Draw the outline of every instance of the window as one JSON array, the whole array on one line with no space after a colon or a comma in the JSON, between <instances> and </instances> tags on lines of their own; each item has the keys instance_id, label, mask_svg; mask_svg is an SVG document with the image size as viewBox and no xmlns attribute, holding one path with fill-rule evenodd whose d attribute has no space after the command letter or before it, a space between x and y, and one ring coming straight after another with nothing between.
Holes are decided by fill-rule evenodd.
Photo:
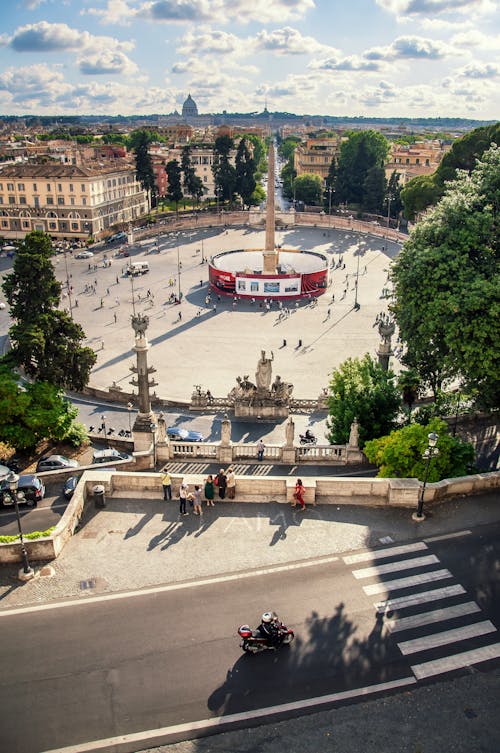
<instances>
[{"instance_id":1,"label":"window","mask_svg":"<svg viewBox=\"0 0 500 753\"><path fill-rule=\"evenodd\" d=\"M46 200L46 204L48 205L52 205L54 204L54 200L53 197L49 196L47 196Z\"/></svg>"},{"instance_id":2,"label":"window","mask_svg":"<svg viewBox=\"0 0 500 753\"><path fill-rule=\"evenodd\" d=\"M59 183L57 185L57 190L60 192L62 192L63 188L62 190L62 185L63 184Z\"/></svg>"},{"instance_id":3,"label":"window","mask_svg":"<svg viewBox=\"0 0 500 753\"><path fill-rule=\"evenodd\" d=\"M16 197L12 196L7 197L9 198L9 204L11 205L15 204L15 198Z\"/></svg>"},{"instance_id":4,"label":"window","mask_svg":"<svg viewBox=\"0 0 500 753\"><path fill-rule=\"evenodd\" d=\"M428 157L425 161L425 165L428 166L430 165L430 161Z\"/></svg>"},{"instance_id":5,"label":"window","mask_svg":"<svg viewBox=\"0 0 500 753\"><path fill-rule=\"evenodd\" d=\"M71 225L71 229L77 231L78 229L78 222L72 222Z\"/></svg>"},{"instance_id":6,"label":"window","mask_svg":"<svg viewBox=\"0 0 500 753\"><path fill-rule=\"evenodd\" d=\"M14 184L12 183L7 183L7 190L9 191L13 191L14 189Z\"/></svg>"},{"instance_id":7,"label":"window","mask_svg":"<svg viewBox=\"0 0 500 753\"><path fill-rule=\"evenodd\" d=\"M51 190L51 185L52 184L48 183L46 185L47 192L50 192Z\"/></svg>"},{"instance_id":8,"label":"window","mask_svg":"<svg viewBox=\"0 0 500 753\"><path fill-rule=\"evenodd\" d=\"M69 191L72 192L74 191L74 187L73 184L69 184Z\"/></svg>"},{"instance_id":9,"label":"window","mask_svg":"<svg viewBox=\"0 0 500 753\"><path fill-rule=\"evenodd\" d=\"M81 184L81 191L84 192L85 192L85 184Z\"/></svg>"},{"instance_id":10,"label":"window","mask_svg":"<svg viewBox=\"0 0 500 753\"><path fill-rule=\"evenodd\" d=\"M23 226L23 228L29 228L30 226L30 225L29 221L25 220L24 220L22 224Z\"/></svg>"},{"instance_id":11,"label":"window","mask_svg":"<svg viewBox=\"0 0 500 753\"><path fill-rule=\"evenodd\" d=\"M55 230L57 226L56 222L49 222L49 228L53 230Z\"/></svg>"},{"instance_id":12,"label":"window","mask_svg":"<svg viewBox=\"0 0 500 753\"><path fill-rule=\"evenodd\" d=\"M37 190L37 184L35 183L33 183L33 191L36 192L37 192L38 188Z\"/></svg>"},{"instance_id":13,"label":"window","mask_svg":"<svg viewBox=\"0 0 500 753\"><path fill-rule=\"evenodd\" d=\"M82 197L82 205L86 205L87 201L86 203L86 197Z\"/></svg>"},{"instance_id":14,"label":"window","mask_svg":"<svg viewBox=\"0 0 500 753\"><path fill-rule=\"evenodd\" d=\"M70 201L71 205L74 205L75 203L75 199L72 195L72 197L70 197Z\"/></svg>"},{"instance_id":15,"label":"window","mask_svg":"<svg viewBox=\"0 0 500 753\"><path fill-rule=\"evenodd\" d=\"M19 199L19 203L25 205L27 204L26 197L24 196L20 196Z\"/></svg>"},{"instance_id":16,"label":"window","mask_svg":"<svg viewBox=\"0 0 500 753\"><path fill-rule=\"evenodd\" d=\"M3 191L3 185L4 184L0 183L0 190Z\"/></svg>"},{"instance_id":17,"label":"window","mask_svg":"<svg viewBox=\"0 0 500 753\"><path fill-rule=\"evenodd\" d=\"M3 198L4 197L0 196L0 205L3 204Z\"/></svg>"},{"instance_id":18,"label":"window","mask_svg":"<svg viewBox=\"0 0 500 753\"><path fill-rule=\"evenodd\" d=\"M64 205L65 202L64 197L60 196L59 196L57 201L58 205Z\"/></svg>"},{"instance_id":19,"label":"window","mask_svg":"<svg viewBox=\"0 0 500 753\"><path fill-rule=\"evenodd\" d=\"M3 228L7 228L8 226L8 221L6 220L2 220L2 224L1 222Z\"/></svg>"},{"instance_id":20,"label":"window","mask_svg":"<svg viewBox=\"0 0 500 753\"><path fill-rule=\"evenodd\" d=\"M417 156L416 161L417 166L419 163L420 165L420 160Z\"/></svg>"},{"instance_id":21,"label":"window","mask_svg":"<svg viewBox=\"0 0 500 753\"><path fill-rule=\"evenodd\" d=\"M18 183L18 187L17 185L19 191L23 191L25 190L24 183Z\"/></svg>"}]
</instances>

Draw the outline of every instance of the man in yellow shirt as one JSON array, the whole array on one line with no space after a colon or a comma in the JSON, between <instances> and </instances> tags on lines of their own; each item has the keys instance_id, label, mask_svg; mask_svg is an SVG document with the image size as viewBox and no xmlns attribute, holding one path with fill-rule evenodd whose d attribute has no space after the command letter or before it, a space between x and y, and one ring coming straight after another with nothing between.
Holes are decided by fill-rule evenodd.
<instances>
[{"instance_id":1,"label":"man in yellow shirt","mask_svg":"<svg viewBox=\"0 0 500 753\"><path fill-rule=\"evenodd\" d=\"M166 501L172 501L172 495L171 478L169 473L165 470L162 474L161 478L163 493L163 499Z\"/></svg>"}]
</instances>

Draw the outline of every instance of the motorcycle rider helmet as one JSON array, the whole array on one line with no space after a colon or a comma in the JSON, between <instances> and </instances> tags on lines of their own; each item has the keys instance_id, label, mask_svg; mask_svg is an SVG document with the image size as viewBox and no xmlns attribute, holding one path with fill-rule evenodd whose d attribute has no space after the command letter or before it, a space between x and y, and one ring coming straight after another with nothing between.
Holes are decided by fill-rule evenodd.
<instances>
[{"instance_id":1,"label":"motorcycle rider helmet","mask_svg":"<svg viewBox=\"0 0 500 753\"><path fill-rule=\"evenodd\" d=\"M271 612L265 612L264 614L263 612L261 619L263 623L269 623L273 621L273 616Z\"/></svg>"}]
</instances>

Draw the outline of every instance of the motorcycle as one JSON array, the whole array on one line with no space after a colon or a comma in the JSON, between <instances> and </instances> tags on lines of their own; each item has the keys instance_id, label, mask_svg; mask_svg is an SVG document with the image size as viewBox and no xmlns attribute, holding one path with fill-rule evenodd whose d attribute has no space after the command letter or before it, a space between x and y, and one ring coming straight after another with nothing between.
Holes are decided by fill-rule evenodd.
<instances>
[{"instance_id":1,"label":"motorcycle","mask_svg":"<svg viewBox=\"0 0 500 753\"><path fill-rule=\"evenodd\" d=\"M294 639L294 631L289 628L276 617L275 622L277 629L276 641L272 641L268 638L262 635L259 629L253 631L250 626L246 624L239 627L237 632L242 639L240 646L246 653L255 654L268 650L274 651L283 645L289 645Z\"/></svg>"},{"instance_id":2,"label":"motorcycle","mask_svg":"<svg viewBox=\"0 0 500 753\"><path fill-rule=\"evenodd\" d=\"M308 445L308 444L312 445L316 444L317 440L315 436L310 432L305 431L307 432L305 434L301 434L299 435L300 439L300 444L303 445Z\"/></svg>"}]
</instances>

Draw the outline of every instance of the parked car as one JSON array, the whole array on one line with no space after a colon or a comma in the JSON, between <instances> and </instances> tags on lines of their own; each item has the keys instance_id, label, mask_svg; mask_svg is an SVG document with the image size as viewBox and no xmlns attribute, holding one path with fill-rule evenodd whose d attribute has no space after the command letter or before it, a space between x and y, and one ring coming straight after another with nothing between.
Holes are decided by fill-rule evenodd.
<instances>
[{"instance_id":1,"label":"parked car","mask_svg":"<svg viewBox=\"0 0 500 753\"><path fill-rule=\"evenodd\" d=\"M197 442L204 442L204 437L200 432L189 430L183 428L177 427L167 427L167 435L170 439L174 441Z\"/></svg>"},{"instance_id":2,"label":"parked car","mask_svg":"<svg viewBox=\"0 0 500 753\"><path fill-rule=\"evenodd\" d=\"M92 464L100 464L123 460L132 460L132 457L129 453L121 452L113 448L107 448L109 449L99 450L94 452L93 457Z\"/></svg>"},{"instance_id":3,"label":"parked car","mask_svg":"<svg viewBox=\"0 0 500 753\"><path fill-rule=\"evenodd\" d=\"M122 231L111 236L106 239L106 244L111 244L115 242L127 242L128 240L128 234Z\"/></svg>"},{"instance_id":4,"label":"parked car","mask_svg":"<svg viewBox=\"0 0 500 753\"><path fill-rule=\"evenodd\" d=\"M36 473L47 471L68 468L75 468L79 466L79 462L61 455L51 455L49 456L45 456L40 459L37 464Z\"/></svg>"},{"instance_id":5,"label":"parked car","mask_svg":"<svg viewBox=\"0 0 500 753\"><path fill-rule=\"evenodd\" d=\"M31 474L19 476L17 492L17 500L18 504L25 504L29 506L36 507L38 503L45 496L45 488L43 482L36 475ZM13 506L13 502L10 493L9 485L5 478L0 480L0 507L6 507Z\"/></svg>"},{"instance_id":6,"label":"parked car","mask_svg":"<svg viewBox=\"0 0 500 753\"><path fill-rule=\"evenodd\" d=\"M10 468L5 465L0 464L0 478L1 478L7 475L11 470Z\"/></svg>"},{"instance_id":7,"label":"parked car","mask_svg":"<svg viewBox=\"0 0 500 753\"><path fill-rule=\"evenodd\" d=\"M83 250L74 255L75 260L76 259L87 259L92 258L95 254L91 251L87 250Z\"/></svg>"},{"instance_id":8,"label":"parked car","mask_svg":"<svg viewBox=\"0 0 500 753\"><path fill-rule=\"evenodd\" d=\"M72 497L77 485L79 481L79 477L75 476L70 476L65 482L63 488L63 495L68 501Z\"/></svg>"}]
</instances>

